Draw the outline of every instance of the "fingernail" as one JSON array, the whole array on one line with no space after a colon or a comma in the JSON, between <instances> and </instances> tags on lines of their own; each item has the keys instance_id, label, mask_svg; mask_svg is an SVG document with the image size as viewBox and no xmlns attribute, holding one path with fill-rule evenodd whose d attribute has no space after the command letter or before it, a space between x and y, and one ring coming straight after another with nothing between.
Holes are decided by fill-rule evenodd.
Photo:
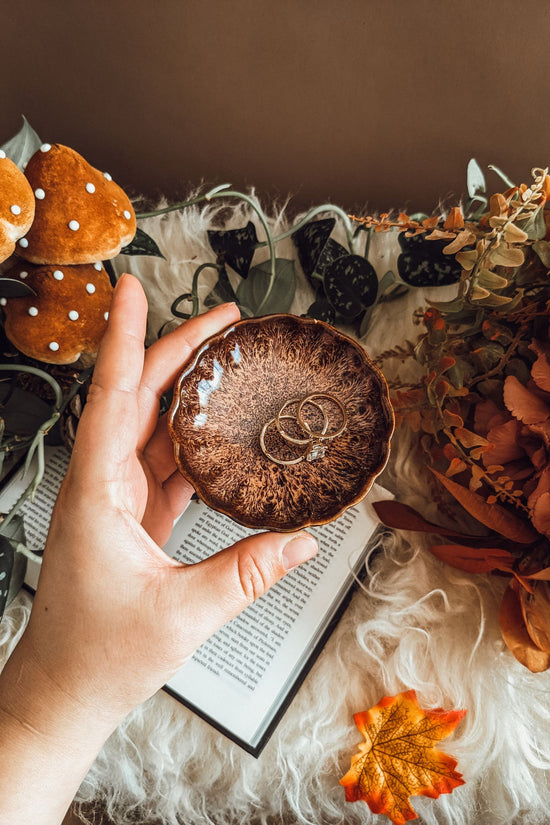
<instances>
[{"instance_id":1,"label":"fingernail","mask_svg":"<svg viewBox=\"0 0 550 825\"><path fill-rule=\"evenodd\" d=\"M282 558L283 565L287 571L312 558L317 553L318 549L317 541L310 535L306 533L302 533L292 539L283 547Z\"/></svg>"}]
</instances>

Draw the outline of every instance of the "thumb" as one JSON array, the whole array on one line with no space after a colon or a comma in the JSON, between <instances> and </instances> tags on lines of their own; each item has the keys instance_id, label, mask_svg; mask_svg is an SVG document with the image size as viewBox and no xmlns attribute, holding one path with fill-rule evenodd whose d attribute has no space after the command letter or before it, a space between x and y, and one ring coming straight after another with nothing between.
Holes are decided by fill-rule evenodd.
<instances>
[{"instance_id":1,"label":"thumb","mask_svg":"<svg viewBox=\"0 0 550 825\"><path fill-rule=\"evenodd\" d=\"M209 558L181 570L181 574L185 582L185 614L193 619L194 627L188 627L189 632L194 638L197 647L264 593L290 570L316 555L318 548L315 538L306 532L293 534L262 533L242 540Z\"/></svg>"}]
</instances>

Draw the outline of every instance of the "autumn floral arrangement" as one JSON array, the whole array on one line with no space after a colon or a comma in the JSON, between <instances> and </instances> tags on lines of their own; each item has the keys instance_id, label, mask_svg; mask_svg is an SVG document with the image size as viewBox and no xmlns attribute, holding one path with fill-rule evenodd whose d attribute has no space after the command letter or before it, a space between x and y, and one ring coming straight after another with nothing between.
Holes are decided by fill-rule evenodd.
<instances>
[{"instance_id":1,"label":"autumn floral arrangement","mask_svg":"<svg viewBox=\"0 0 550 825\"><path fill-rule=\"evenodd\" d=\"M550 471L548 456L550 432L550 347L548 338L550 245L548 238L550 182L546 169L534 169L531 185L510 186L502 193L493 194L480 215L468 219L457 206L442 220L419 223L400 216L396 223L407 239L443 243L442 253L453 258L461 269L453 299L434 303L418 313L425 329L418 339L381 354L381 363L391 359L416 362L420 375L413 380L392 382L394 408L398 423L415 431L431 472L433 495L445 517L453 500L463 515L462 519L454 507L452 516L470 524L469 532L427 522L421 515L399 502L377 505L380 518L394 527L437 534L446 540L432 545L431 552L448 564L471 573L493 573L511 578L501 605L500 621L503 638L516 658L535 673L550 666ZM376 223L376 229L385 230L388 224Z\"/></svg>"}]
</instances>

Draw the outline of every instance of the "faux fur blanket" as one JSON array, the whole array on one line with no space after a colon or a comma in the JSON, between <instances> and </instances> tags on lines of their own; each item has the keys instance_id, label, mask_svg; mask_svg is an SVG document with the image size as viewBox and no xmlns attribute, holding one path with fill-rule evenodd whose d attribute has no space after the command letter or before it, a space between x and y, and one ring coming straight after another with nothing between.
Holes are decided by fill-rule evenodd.
<instances>
[{"instance_id":1,"label":"faux fur blanket","mask_svg":"<svg viewBox=\"0 0 550 825\"><path fill-rule=\"evenodd\" d=\"M533 675L518 664L502 643L498 627L498 607L505 583L488 575L467 575L443 565L427 552L425 540L417 534L386 536L379 552L368 562L369 574L259 759L254 759L162 692L131 714L107 742L79 791L79 800L104 806L115 824L137 823L161 825L233 825L237 823L283 823L287 825L353 825L388 821L371 813L364 802L346 803L338 780L346 771L360 738L352 714L370 708L383 696L415 688L423 707L468 708L467 717L443 747L456 757L467 784L436 800L419 797L412 799L422 823L458 825L541 825L550 819L550 673ZM201 261L213 260L205 230L221 227L221 214L211 205L144 221L142 227L157 241L167 260L148 258L117 259L117 272L127 269L140 277L149 297L151 338L169 317L172 300L189 289L194 270ZM403 500L435 518L413 443L405 432L396 432L389 466L380 480ZM412 323L412 310L423 302L428 291L415 290L394 303L377 308L371 328L362 342L371 355L418 334ZM30 612L30 599L22 594L10 607L0 627L0 654L3 663L21 632ZM369 256L380 275L395 265L397 242L394 234L375 236ZM224 203L223 227L234 228L256 218L248 207L237 206L228 213ZM302 276L292 311L300 315L311 303L310 288ZM278 257L296 258L294 245L288 240L278 244ZM288 226L283 208L271 218L277 234ZM206 274L201 296L212 287Z\"/></svg>"}]
</instances>

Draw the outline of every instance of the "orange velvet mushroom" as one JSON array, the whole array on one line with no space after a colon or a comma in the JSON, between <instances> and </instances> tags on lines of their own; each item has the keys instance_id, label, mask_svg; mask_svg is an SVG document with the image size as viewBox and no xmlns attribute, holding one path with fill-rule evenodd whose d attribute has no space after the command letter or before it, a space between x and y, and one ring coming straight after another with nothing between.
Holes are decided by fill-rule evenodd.
<instances>
[{"instance_id":1,"label":"orange velvet mushroom","mask_svg":"<svg viewBox=\"0 0 550 825\"><path fill-rule=\"evenodd\" d=\"M94 168L80 155L70 148L59 144L43 144L28 162L25 173L36 198L35 218L28 232L18 241L17 253L26 260L38 264L56 264L65 265L88 264L113 258L133 239L136 231L136 218L131 202L125 193L112 179L110 175Z\"/></svg>"},{"instance_id":2,"label":"orange velvet mushroom","mask_svg":"<svg viewBox=\"0 0 550 825\"><path fill-rule=\"evenodd\" d=\"M4 307L6 335L16 348L29 357L51 364L73 364L82 354L95 355L106 327L113 290L107 273L101 264L68 266L62 265L35 266L21 261L7 272L5 276L25 283L37 293L14 298L0 298L0 304Z\"/></svg>"},{"instance_id":3,"label":"orange velvet mushroom","mask_svg":"<svg viewBox=\"0 0 550 825\"><path fill-rule=\"evenodd\" d=\"M35 210L35 201L32 189L26 178L16 165L6 155L4 151L0 149L0 262L6 260L15 250L17 241L27 233L33 221Z\"/></svg>"}]
</instances>

